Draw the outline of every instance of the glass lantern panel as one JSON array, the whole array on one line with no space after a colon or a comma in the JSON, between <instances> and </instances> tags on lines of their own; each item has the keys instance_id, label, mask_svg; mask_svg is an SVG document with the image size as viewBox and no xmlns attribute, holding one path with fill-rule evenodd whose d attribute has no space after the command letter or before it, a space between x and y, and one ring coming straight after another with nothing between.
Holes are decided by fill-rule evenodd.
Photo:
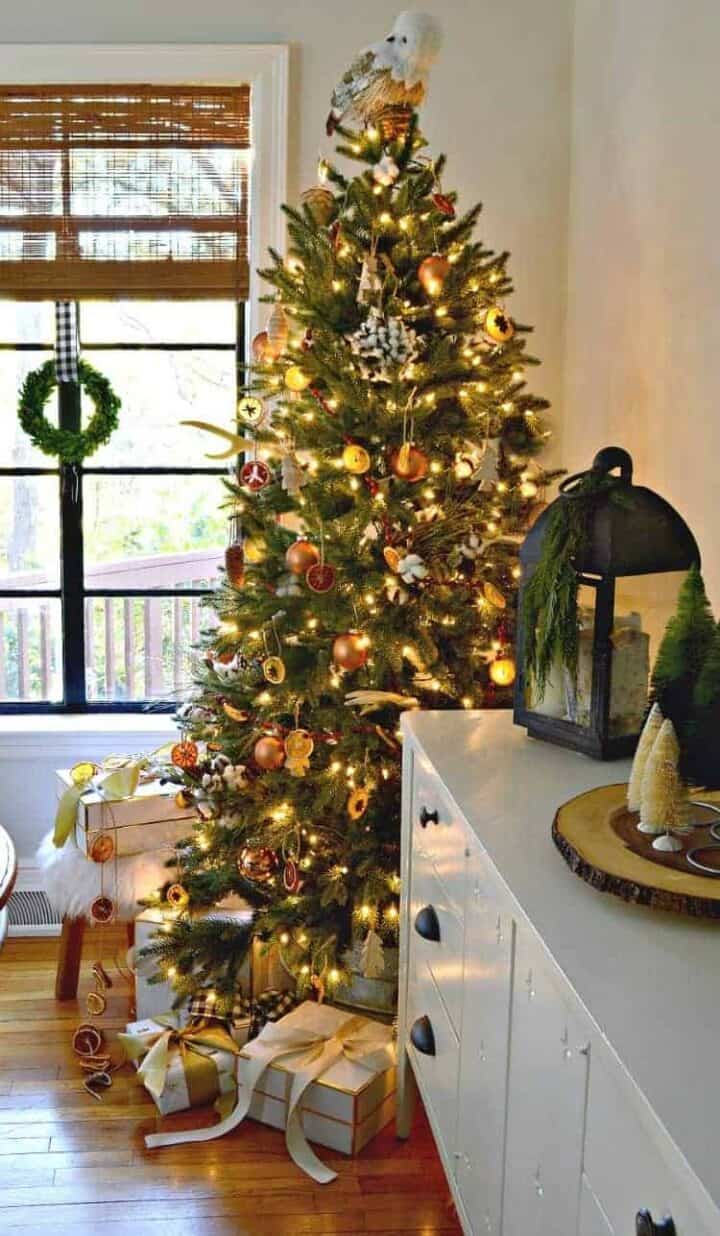
<instances>
[{"instance_id":1,"label":"glass lantern panel","mask_svg":"<svg viewBox=\"0 0 720 1236\"><path fill-rule=\"evenodd\" d=\"M538 714L571 722L585 728L590 727L592 694L593 648L597 591L592 585L581 584L578 589L578 619L579 635L578 666L576 680L558 656L549 675L542 698L533 685L528 688L527 708Z\"/></svg>"},{"instance_id":2,"label":"glass lantern panel","mask_svg":"<svg viewBox=\"0 0 720 1236\"><path fill-rule=\"evenodd\" d=\"M675 612L679 591L685 578L686 572L671 572L660 574L617 578L616 583L614 613L609 728L610 737L640 733L647 707L651 673L667 622Z\"/></svg>"}]
</instances>

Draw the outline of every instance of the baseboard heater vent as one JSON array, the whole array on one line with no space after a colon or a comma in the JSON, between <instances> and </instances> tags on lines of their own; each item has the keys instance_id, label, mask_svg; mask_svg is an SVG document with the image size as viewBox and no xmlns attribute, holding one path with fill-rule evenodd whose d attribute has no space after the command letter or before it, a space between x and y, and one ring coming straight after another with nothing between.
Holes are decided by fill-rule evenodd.
<instances>
[{"instance_id":1,"label":"baseboard heater vent","mask_svg":"<svg viewBox=\"0 0 720 1236\"><path fill-rule=\"evenodd\" d=\"M44 890L36 889L15 889L8 902L8 936L58 936L61 930L61 918L52 906Z\"/></svg>"}]
</instances>

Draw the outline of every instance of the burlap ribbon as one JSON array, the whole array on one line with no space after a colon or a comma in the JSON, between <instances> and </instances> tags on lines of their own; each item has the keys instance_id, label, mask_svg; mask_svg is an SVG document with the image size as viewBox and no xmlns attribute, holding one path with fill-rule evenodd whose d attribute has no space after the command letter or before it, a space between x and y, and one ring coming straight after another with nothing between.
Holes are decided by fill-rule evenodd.
<instances>
[{"instance_id":1,"label":"burlap ribbon","mask_svg":"<svg viewBox=\"0 0 720 1236\"><path fill-rule=\"evenodd\" d=\"M284 1020L267 1024L253 1046L253 1055L239 1060L237 1104L230 1114L213 1127L175 1133L148 1135L145 1140L149 1148L210 1140L223 1135L238 1126L248 1114L256 1086L269 1066L282 1060L292 1074L286 1126L286 1142L289 1154L298 1167L319 1183L330 1183L338 1175L325 1165L309 1146L302 1127L300 1102L308 1087L343 1056L374 1073L388 1068L388 1045L387 1028L360 1016L351 1015L330 1037L311 1029L286 1024Z\"/></svg>"},{"instance_id":2,"label":"burlap ribbon","mask_svg":"<svg viewBox=\"0 0 720 1236\"><path fill-rule=\"evenodd\" d=\"M240 1050L225 1027L219 1022L201 1022L178 1030L171 1016L157 1016L152 1020L167 1029L136 1034L122 1033L117 1036L130 1061L142 1060L137 1074L149 1092L156 1100L160 1099L164 1091L171 1062L175 1051L180 1054L191 1107L202 1106L211 1103L219 1095L219 1076L212 1052L219 1050L239 1056Z\"/></svg>"}]
</instances>

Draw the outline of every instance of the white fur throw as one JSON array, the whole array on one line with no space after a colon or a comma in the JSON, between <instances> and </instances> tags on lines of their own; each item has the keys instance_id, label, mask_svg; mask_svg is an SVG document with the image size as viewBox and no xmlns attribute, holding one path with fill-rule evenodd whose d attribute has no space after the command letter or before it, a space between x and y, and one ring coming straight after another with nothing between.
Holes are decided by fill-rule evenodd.
<instances>
[{"instance_id":1,"label":"white fur throw","mask_svg":"<svg viewBox=\"0 0 720 1236\"><path fill-rule=\"evenodd\" d=\"M77 846L72 835L62 848L55 848L51 831L42 841L37 852L37 862L43 873L44 888L51 903L60 914L75 917L88 916L91 903L101 892L102 865L87 859ZM139 899L153 894L172 877L172 870L165 866L165 855L151 852L120 858L105 864L102 879L104 893L114 898L118 902L117 918L123 921L132 921L140 911ZM115 887L116 870L118 888Z\"/></svg>"}]
</instances>

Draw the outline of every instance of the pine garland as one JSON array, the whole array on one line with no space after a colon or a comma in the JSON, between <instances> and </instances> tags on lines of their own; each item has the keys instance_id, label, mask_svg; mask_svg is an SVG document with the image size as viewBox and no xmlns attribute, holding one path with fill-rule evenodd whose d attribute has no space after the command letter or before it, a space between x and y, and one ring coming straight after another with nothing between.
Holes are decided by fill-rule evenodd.
<instances>
[{"instance_id":1,"label":"pine garland","mask_svg":"<svg viewBox=\"0 0 720 1236\"><path fill-rule=\"evenodd\" d=\"M616 478L593 469L565 483L565 491L553 506L548 518L539 561L524 591L522 619L524 632L524 657L526 674L533 683L541 700L544 696L551 670L558 660L576 681L579 653L578 590L580 581L576 566L588 547L592 517L597 497L617 485Z\"/></svg>"},{"instance_id":2,"label":"pine garland","mask_svg":"<svg viewBox=\"0 0 720 1236\"><path fill-rule=\"evenodd\" d=\"M48 455L52 455L67 463L79 463L106 442L118 425L118 413L121 402L107 379L91 365L83 361L78 364L79 384L87 393L95 406L95 410L86 428L77 430L62 429L52 425L46 417L43 410L57 382L55 360L50 360L28 374L21 389L18 410L20 424L35 446Z\"/></svg>"}]
</instances>

